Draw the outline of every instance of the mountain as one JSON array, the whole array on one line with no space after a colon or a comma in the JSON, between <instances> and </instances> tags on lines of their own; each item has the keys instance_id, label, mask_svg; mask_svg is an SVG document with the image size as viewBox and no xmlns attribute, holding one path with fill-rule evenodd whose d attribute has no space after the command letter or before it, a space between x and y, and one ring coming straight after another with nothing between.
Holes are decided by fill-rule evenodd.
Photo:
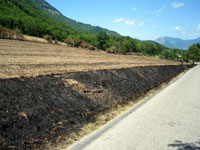
<instances>
[{"instance_id":1,"label":"mountain","mask_svg":"<svg viewBox=\"0 0 200 150\"><path fill-rule=\"evenodd\" d=\"M196 39L185 40L178 38L169 37L165 36L166 37L160 37L155 40L157 42L164 45L164 46L175 49L182 49L186 50L188 49L190 45L198 43L200 43L200 37Z\"/></svg>"},{"instance_id":2,"label":"mountain","mask_svg":"<svg viewBox=\"0 0 200 150\"><path fill-rule=\"evenodd\" d=\"M78 30L82 31L86 31L90 33L96 33L102 30L103 30L107 33L114 36L120 36L120 34L116 33L118 32L107 30L109 29L102 28L98 26L92 26L88 24L86 24L79 22L76 21L66 17L55 8L49 4L49 3L44 0L32 0L37 6L45 12L52 16L58 20L64 23L69 25L75 29Z\"/></svg>"},{"instance_id":3,"label":"mountain","mask_svg":"<svg viewBox=\"0 0 200 150\"><path fill-rule=\"evenodd\" d=\"M14 30L18 29L19 30L24 34L39 37L44 37L45 35L49 35L56 39L60 41L64 41L68 35L77 35L80 33L74 29L70 26L56 19L48 14L44 12L38 7L30 0L1 0L0 3L0 25L1 25L7 28Z\"/></svg>"}]
</instances>

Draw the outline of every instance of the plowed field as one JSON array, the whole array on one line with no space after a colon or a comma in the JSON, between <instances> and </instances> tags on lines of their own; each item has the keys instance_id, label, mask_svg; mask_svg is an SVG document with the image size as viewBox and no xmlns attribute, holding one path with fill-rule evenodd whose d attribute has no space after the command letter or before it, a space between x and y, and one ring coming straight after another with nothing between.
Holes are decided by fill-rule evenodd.
<instances>
[{"instance_id":1,"label":"plowed field","mask_svg":"<svg viewBox=\"0 0 200 150\"><path fill-rule=\"evenodd\" d=\"M74 48L62 45L56 45L44 43L25 41L10 40L0 39L0 78L26 77L42 75L63 73L70 72L75 72L92 70L115 69L126 68L130 68L136 66L145 66L168 65L175 65L180 63L164 60L148 59L144 56L132 55L110 54L106 52L98 51L94 51L78 48Z\"/></svg>"}]
</instances>

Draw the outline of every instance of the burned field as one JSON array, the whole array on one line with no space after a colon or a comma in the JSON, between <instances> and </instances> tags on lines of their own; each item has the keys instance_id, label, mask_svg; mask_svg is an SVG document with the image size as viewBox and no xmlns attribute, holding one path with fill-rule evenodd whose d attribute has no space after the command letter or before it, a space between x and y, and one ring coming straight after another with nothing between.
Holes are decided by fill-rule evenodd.
<instances>
[{"instance_id":1,"label":"burned field","mask_svg":"<svg viewBox=\"0 0 200 150\"><path fill-rule=\"evenodd\" d=\"M82 127L89 123L96 121L97 116L101 113L106 113L112 108L118 105L124 105L131 101L135 101L138 96L159 85L164 82L168 81L186 69L193 67L190 65L179 65L173 62L161 60L150 60L146 59L142 56L136 56L134 55L128 56L109 54L102 52L94 52L61 46L30 42L22 42L21 45L16 41L0 40L0 94L0 149L45 149L48 143L58 144L60 141L67 140L69 134L79 132Z\"/></svg>"},{"instance_id":2,"label":"burned field","mask_svg":"<svg viewBox=\"0 0 200 150\"><path fill-rule=\"evenodd\" d=\"M0 133L0 145L1 149L8 149L9 147L15 149L43 149L48 142L56 143L62 140L66 140L68 135L73 132L77 132L85 125L91 122L94 122L99 113L107 112L110 108L115 107L119 104L124 105L130 101L134 101L139 95L146 92L151 89L168 80L190 66L157 66L155 67L138 67L127 69L119 69L96 71L74 73L70 73L59 75L50 75L27 78L13 79L1 79L0 82Z\"/></svg>"}]
</instances>

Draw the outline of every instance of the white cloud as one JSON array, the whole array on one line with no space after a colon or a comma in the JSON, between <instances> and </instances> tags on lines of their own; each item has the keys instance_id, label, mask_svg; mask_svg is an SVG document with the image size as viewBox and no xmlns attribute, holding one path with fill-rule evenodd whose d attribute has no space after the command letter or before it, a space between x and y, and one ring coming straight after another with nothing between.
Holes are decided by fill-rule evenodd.
<instances>
[{"instance_id":1,"label":"white cloud","mask_svg":"<svg viewBox=\"0 0 200 150\"><path fill-rule=\"evenodd\" d=\"M136 11L138 9L134 7L134 8L131 9L134 11Z\"/></svg>"},{"instance_id":2,"label":"white cloud","mask_svg":"<svg viewBox=\"0 0 200 150\"><path fill-rule=\"evenodd\" d=\"M134 25L135 24L135 20L130 20L128 19L123 22L127 25Z\"/></svg>"},{"instance_id":3,"label":"white cloud","mask_svg":"<svg viewBox=\"0 0 200 150\"><path fill-rule=\"evenodd\" d=\"M179 26L177 26L173 28L173 30L180 31L181 31L182 33L186 31L183 30L185 29Z\"/></svg>"},{"instance_id":4,"label":"white cloud","mask_svg":"<svg viewBox=\"0 0 200 150\"><path fill-rule=\"evenodd\" d=\"M177 25L174 29L178 31L178 30L182 29L178 26Z\"/></svg>"},{"instance_id":5,"label":"white cloud","mask_svg":"<svg viewBox=\"0 0 200 150\"><path fill-rule=\"evenodd\" d=\"M197 30L200 30L200 23L197 27Z\"/></svg>"},{"instance_id":6,"label":"white cloud","mask_svg":"<svg viewBox=\"0 0 200 150\"><path fill-rule=\"evenodd\" d=\"M134 25L140 27L144 26L144 21L139 21L141 22L134 20L136 19L130 19L122 18L118 18L112 21L115 23L124 23L126 25L133 26Z\"/></svg>"},{"instance_id":7,"label":"white cloud","mask_svg":"<svg viewBox=\"0 0 200 150\"><path fill-rule=\"evenodd\" d=\"M135 24L137 22L133 19L129 19L121 18L117 18L119 19L115 19L113 22L117 23L122 22L127 25L131 25L130 26Z\"/></svg>"},{"instance_id":8,"label":"white cloud","mask_svg":"<svg viewBox=\"0 0 200 150\"><path fill-rule=\"evenodd\" d=\"M171 4L172 8L178 8L184 6L184 3L180 2L174 2L172 3Z\"/></svg>"},{"instance_id":9,"label":"white cloud","mask_svg":"<svg viewBox=\"0 0 200 150\"><path fill-rule=\"evenodd\" d=\"M122 22L126 19L122 18L117 18L119 19L115 19L114 22Z\"/></svg>"},{"instance_id":10,"label":"white cloud","mask_svg":"<svg viewBox=\"0 0 200 150\"><path fill-rule=\"evenodd\" d=\"M160 13L164 12L163 11L167 6L167 4L164 4L160 9L155 12L157 13L156 16L160 16Z\"/></svg>"},{"instance_id":11,"label":"white cloud","mask_svg":"<svg viewBox=\"0 0 200 150\"><path fill-rule=\"evenodd\" d=\"M139 22L138 25L140 27L144 26L144 22Z\"/></svg>"}]
</instances>

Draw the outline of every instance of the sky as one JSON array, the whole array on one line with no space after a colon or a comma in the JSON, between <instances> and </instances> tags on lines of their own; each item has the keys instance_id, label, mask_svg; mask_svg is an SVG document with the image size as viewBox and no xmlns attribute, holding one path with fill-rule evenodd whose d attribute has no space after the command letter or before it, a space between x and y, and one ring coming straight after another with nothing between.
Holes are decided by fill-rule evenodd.
<instances>
[{"instance_id":1,"label":"sky","mask_svg":"<svg viewBox=\"0 0 200 150\"><path fill-rule=\"evenodd\" d=\"M192 39L200 37L200 0L148 0L45 0L58 10L65 16L74 20L85 23L90 24L94 26L99 26L111 30L115 31L124 36L128 36L142 40L154 40L159 37L163 36L167 36L185 39Z\"/></svg>"}]
</instances>

